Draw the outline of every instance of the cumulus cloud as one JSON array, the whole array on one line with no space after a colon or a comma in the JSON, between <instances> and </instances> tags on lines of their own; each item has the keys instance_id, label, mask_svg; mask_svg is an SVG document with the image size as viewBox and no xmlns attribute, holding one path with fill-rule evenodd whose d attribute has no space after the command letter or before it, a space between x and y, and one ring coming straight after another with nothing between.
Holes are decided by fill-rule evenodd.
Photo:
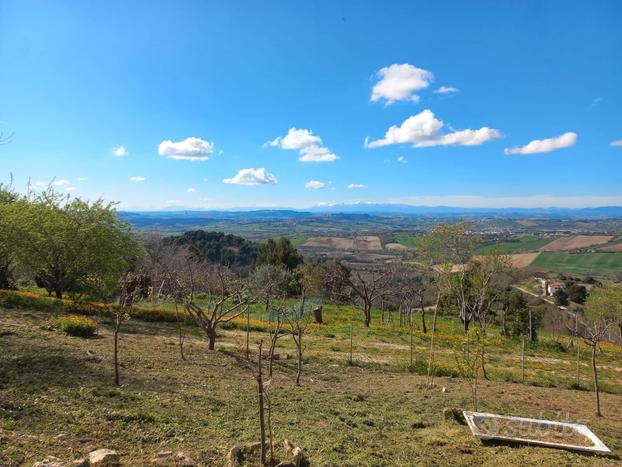
<instances>
[{"instance_id":1,"label":"cumulus cloud","mask_svg":"<svg viewBox=\"0 0 622 467\"><path fill-rule=\"evenodd\" d=\"M188 193L192 193L196 192L196 188L192 187L190 187L186 190Z\"/></svg>"},{"instance_id":2,"label":"cumulus cloud","mask_svg":"<svg viewBox=\"0 0 622 467\"><path fill-rule=\"evenodd\" d=\"M279 147L283 149L296 150L315 144L321 144L322 140L319 136L313 135L311 130L305 129L290 128L287 134L283 137L278 137L266 144L275 147Z\"/></svg>"},{"instance_id":3,"label":"cumulus cloud","mask_svg":"<svg viewBox=\"0 0 622 467\"><path fill-rule=\"evenodd\" d=\"M52 184L56 186L58 186L69 185L70 183L68 180L64 179L58 179L60 180L55 180Z\"/></svg>"},{"instance_id":4,"label":"cumulus cloud","mask_svg":"<svg viewBox=\"0 0 622 467\"><path fill-rule=\"evenodd\" d=\"M397 158L397 162L403 163L407 163L407 161L405 157L404 156L400 156Z\"/></svg>"},{"instance_id":5,"label":"cumulus cloud","mask_svg":"<svg viewBox=\"0 0 622 467\"><path fill-rule=\"evenodd\" d=\"M276 184L277 180L275 176L271 174L264 168L260 168L256 169L252 168L240 169L237 174L233 178L224 179L223 182L227 184L253 185L272 184Z\"/></svg>"},{"instance_id":6,"label":"cumulus cloud","mask_svg":"<svg viewBox=\"0 0 622 467\"><path fill-rule=\"evenodd\" d=\"M303 162L332 162L338 160L339 158L336 154L332 153L328 148L315 145L311 145L301 149L300 151L301 157L298 159Z\"/></svg>"},{"instance_id":7,"label":"cumulus cloud","mask_svg":"<svg viewBox=\"0 0 622 467\"><path fill-rule=\"evenodd\" d=\"M202 139L197 137L189 137L182 141L176 142L169 140L162 141L159 145L158 148L159 155L176 160L207 161L214 150L214 143Z\"/></svg>"},{"instance_id":8,"label":"cumulus cloud","mask_svg":"<svg viewBox=\"0 0 622 467\"><path fill-rule=\"evenodd\" d=\"M279 147L286 150L298 150L300 155L299 160L303 162L332 162L338 160L339 156L330 151L327 147L322 146L322 140L319 136L313 135L312 130L304 129L291 128L284 137L277 137L272 141L268 142L263 146Z\"/></svg>"},{"instance_id":9,"label":"cumulus cloud","mask_svg":"<svg viewBox=\"0 0 622 467\"><path fill-rule=\"evenodd\" d=\"M113 148L113 154L118 157L123 157L129 155L129 151L122 145L121 145Z\"/></svg>"},{"instance_id":10,"label":"cumulus cloud","mask_svg":"<svg viewBox=\"0 0 622 467\"><path fill-rule=\"evenodd\" d=\"M439 94L446 94L455 93L459 92L459 89L455 87L451 86L442 86L440 87L434 91L434 93Z\"/></svg>"},{"instance_id":11,"label":"cumulus cloud","mask_svg":"<svg viewBox=\"0 0 622 467\"><path fill-rule=\"evenodd\" d=\"M78 181L82 182L86 181L86 178L84 177L80 177L79 176Z\"/></svg>"},{"instance_id":12,"label":"cumulus cloud","mask_svg":"<svg viewBox=\"0 0 622 467\"><path fill-rule=\"evenodd\" d=\"M76 189L76 187L72 186L70 186L66 188L66 191L71 192L71 191L75 191Z\"/></svg>"},{"instance_id":13,"label":"cumulus cloud","mask_svg":"<svg viewBox=\"0 0 622 467\"><path fill-rule=\"evenodd\" d=\"M619 140L611 141L610 146L617 147L622 147L622 139Z\"/></svg>"},{"instance_id":14,"label":"cumulus cloud","mask_svg":"<svg viewBox=\"0 0 622 467\"><path fill-rule=\"evenodd\" d=\"M366 185L362 184L361 184L352 183L347 186L348 189L361 189L366 188Z\"/></svg>"},{"instance_id":15,"label":"cumulus cloud","mask_svg":"<svg viewBox=\"0 0 622 467\"><path fill-rule=\"evenodd\" d=\"M398 101L408 101L419 102L419 96L414 92L427 88L434 77L432 73L428 71L406 63L407 64L394 64L379 70L377 74L379 81L374 85L372 90L371 101L375 102L383 100L389 105Z\"/></svg>"},{"instance_id":16,"label":"cumulus cloud","mask_svg":"<svg viewBox=\"0 0 622 467\"><path fill-rule=\"evenodd\" d=\"M410 144L414 147L425 147L455 145L469 146L480 145L485 142L503 137L501 132L495 129L484 127L477 130L468 129L443 133L444 123L436 118L432 111L426 109L420 113L407 119L399 126L393 125L387 131L384 138L372 141L367 138L364 145L368 148L375 148L395 144Z\"/></svg>"},{"instance_id":17,"label":"cumulus cloud","mask_svg":"<svg viewBox=\"0 0 622 467\"><path fill-rule=\"evenodd\" d=\"M130 179L130 181L135 182L144 182L146 180L145 177L141 176L131 176Z\"/></svg>"},{"instance_id":18,"label":"cumulus cloud","mask_svg":"<svg viewBox=\"0 0 622 467\"><path fill-rule=\"evenodd\" d=\"M551 138L540 140L534 140L524 146L517 146L503 149L506 155L523 154L545 153L568 147L575 146L577 139L577 134L573 132L565 132L563 135Z\"/></svg>"},{"instance_id":19,"label":"cumulus cloud","mask_svg":"<svg viewBox=\"0 0 622 467\"><path fill-rule=\"evenodd\" d=\"M311 180L306 183L305 184L305 188L310 189L321 189L325 187L326 185L325 183L317 180Z\"/></svg>"}]
</instances>

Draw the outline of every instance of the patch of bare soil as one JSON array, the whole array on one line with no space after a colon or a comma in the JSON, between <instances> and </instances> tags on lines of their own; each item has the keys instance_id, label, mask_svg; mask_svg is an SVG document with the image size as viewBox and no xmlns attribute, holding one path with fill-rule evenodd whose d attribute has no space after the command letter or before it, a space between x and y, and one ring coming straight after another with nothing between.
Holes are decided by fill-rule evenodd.
<instances>
[{"instance_id":1,"label":"patch of bare soil","mask_svg":"<svg viewBox=\"0 0 622 467\"><path fill-rule=\"evenodd\" d=\"M612 236L584 235L576 235L574 236L561 237L547 244L540 248L540 251L564 251L588 247L594 245L600 245L608 242L614 237Z\"/></svg>"},{"instance_id":2,"label":"patch of bare soil","mask_svg":"<svg viewBox=\"0 0 622 467\"><path fill-rule=\"evenodd\" d=\"M529 266L536 258L540 253L537 252L533 253L527 253L513 254L508 256L513 267L518 268L525 268Z\"/></svg>"}]
</instances>

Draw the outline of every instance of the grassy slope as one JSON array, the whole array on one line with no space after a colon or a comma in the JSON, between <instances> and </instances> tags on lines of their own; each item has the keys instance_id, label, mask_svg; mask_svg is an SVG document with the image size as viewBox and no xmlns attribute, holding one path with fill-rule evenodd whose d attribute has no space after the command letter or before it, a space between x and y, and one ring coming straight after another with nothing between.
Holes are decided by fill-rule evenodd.
<instances>
[{"instance_id":1,"label":"grassy slope","mask_svg":"<svg viewBox=\"0 0 622 467\"><path fill-rule=\"evenodd\" d=\"M416 235L405 233L399 233L394 235L395 242L396 242L409 248L417 248L417 242L420 237Z\"/></svg>"},{"instance_id":2,"label":"grassy slope","mask_svg":"<svg viewBox=\"0 0 622 467\"><path fill-rule=\"evenodd\" d=\"M622 253L582 253L576 254L565 252L543 252L530 264L530 268L542 269L546 269L553 272L561 272L579 274L606 274L620 272L622 271Z\"/></svg>"},{"instance_id":3,"label":"grassy slope","mask_svg":"<svg viewBox=\"0 0 622 467\"><path fill-rule=\"evenodd\" d=\"M493 244L486 244L481 246L476 250L476 254L485 254L497 249L503 254L509 254L531 252L538 251L538 249L554 240L554 238L544 238L531 236L518 237L516 242L500 242Z\"/></svg>"},{"instance_id":4,"label":"grassy slope","mask_svg":"<svg viewBox=\"0 0 622 467\"><path fill-rule=\"evenodd\" d=\"M52 454L70 461L96 447L117 448L127 465L145 465L158 450L182 450L204 465L220 465L230 446L257 440L256 390L250 366L241 356L245 336L238 328L220 332L217 352L207 352L204 340L190 327L186 362L180 361L176 345L176 327L172 324L145 323L136 320L126 323L121 342L123 387L112 388L112 344L110 328L102 325L101 338L89 340L65 336L44 326L49 314L4 310L0 312L0 452L0 465L27 464ZM274 409L273 420L276 439L288 438L305 449L313 465L478 465L494 463L499 466L541 463L548 465L610 465L612 459L594 458L562 451L530 447L482 446L463 425L441 422L444 407L469 407L469 394L465 380L458 378L437 378L439 390L423 390L424 377L407 372L408 350L405 330L389 326L364 329L357 322L354 339L354 365L347 365L349 323L354 311L348 308L337 315L331 306L326 312L327 326L313 327L307 339L302 388L293 386L294 360L279 360L271 391ZM585 421L618 454L622 453L622 395L603 394L604 419L592 417L592 395L588 392L484 380L480 392L480 410L509 414ZM556 383L563 385L573 380L573 352L554 352L547 345L528 351L527 380L537 384ZM516 379L519 372L517 342L491 338L489 370L492 379ZM441 319L438 359L447 371L456 359L453 347L461 342L458 323L448 317ZM615 392L621 392L619 350L606 345L601 360L603 383ZM424 359L429 340L419 332L415 334L415 355ZM290 338L281 338L278 353L294 353ZM253 348L267 334L252 333ZM588 380L587 354L582 369L584 380Z\"/></svg>"}]
</instances>

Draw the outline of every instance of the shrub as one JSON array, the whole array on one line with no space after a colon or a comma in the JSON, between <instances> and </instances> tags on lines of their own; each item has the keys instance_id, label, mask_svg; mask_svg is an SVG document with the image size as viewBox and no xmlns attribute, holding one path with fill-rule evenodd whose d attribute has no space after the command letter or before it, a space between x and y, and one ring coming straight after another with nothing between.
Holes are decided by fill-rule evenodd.
<instances>
[{"instance_id":1,"label":"shrub","mask_svg":"<svg viewBox=\"0 0 622 467\"><path fill-rule=\"evenodd\" d=\"M59 329L69 335L80 337L91 337L95 335L97 330L97 322L89 318L81 316L67 316L56 319L56 323Z\"/></svg>"}]
</instances>

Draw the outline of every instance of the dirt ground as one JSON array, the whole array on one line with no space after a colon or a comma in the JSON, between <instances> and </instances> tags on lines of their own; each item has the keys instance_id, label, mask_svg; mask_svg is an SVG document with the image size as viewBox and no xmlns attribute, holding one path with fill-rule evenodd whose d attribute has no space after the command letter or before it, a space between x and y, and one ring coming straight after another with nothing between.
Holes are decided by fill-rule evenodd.
<instances>
[{"instance_id":1,"label":"dirt ground","mask_svg":"<svg viewBox=\"0 0 622 467\"><path fill-rule=\"evenodd\" d=\"M117 450L125 466L153 465L151 460L158 451L183 452L201 466L220 466L231 446L255 442L258 436L255 366L243 357L244 334L240 330L220 331L216 351L209 352L200 334L190 336L186 345L186 360L181 360L177 346L175 326L133 321L126 323L121 339L122 387L112 386L112 331L104 324L97 339L84 339L67 336L48 327L46 314L0 311L0 466L27 465L51 455L71 462L97 447ZM332 466L527 465L558 466L619 465L622 448L622 395L603 394L604 418L593 416L593 395L589 392L482 380L479 387L479 410L502 414L584 422L615 452L611 457L590 456L561 450L504 444L481 444L463 424L443 420L444 408L469 408L470 394L468 382L460 378L435 378L435 388L427 389L425 377L398 370L394 366L365 362L365 357L379 342L372 337L357 346L353 365L331 356L348 342L336 338L316 336L307 340L301 387L294 386L295 359L279 359L269 391L272 405L272 423L275 440L288 439L303 449L312 465ZM293 350L285 337L277 350L284 356ZM251 341L253 350L268 335L254 332ZM385 346L388 352L400 350L393 346Z\"/></svg>"}]
</instances>

